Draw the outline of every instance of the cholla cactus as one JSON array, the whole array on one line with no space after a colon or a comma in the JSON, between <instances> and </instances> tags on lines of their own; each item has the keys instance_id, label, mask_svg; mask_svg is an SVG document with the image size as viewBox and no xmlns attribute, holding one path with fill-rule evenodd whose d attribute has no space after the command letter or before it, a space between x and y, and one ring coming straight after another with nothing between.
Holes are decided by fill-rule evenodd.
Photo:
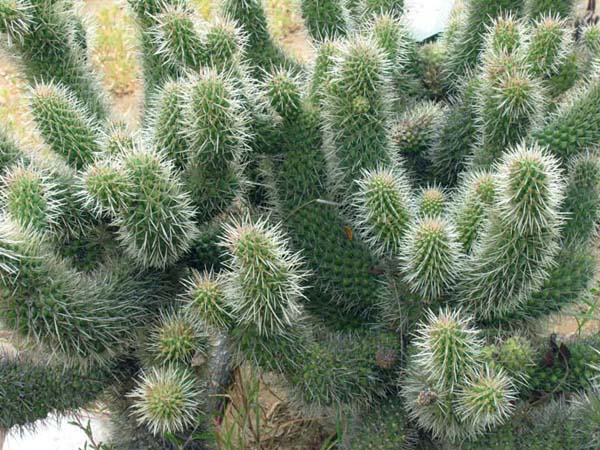
<instances>
[{"instance_id":1,"label":"cholla cactus","mask_svg":"<svg viewBox=\"0 0 600 450\"><path fill-rule=\"evenodd\" d=\"M213 21L204 23L187 0L128 0L139 28L145 97L141 130L132 130L111 118L110 109L88 61L86 31L70 0L0 0L0 29L31 86L28 105L44 145L29 149L0 131L0 320L21 354L0 356L0 428L27 427L50 412L66 415L103 395L118 422L111 439L118 450L204 448L222 406L215 399L227 397L231 371L241 366L272 375L300 415L344 418L340 446L350 449L411 449L431 441L439 448L538 448L575 450L598 447L596 378L598 336L568 340L533 332L547 317L584 299L595 274L595 239L600 215L600 78L596 61L600 53L598 25L575 28L573 1L471 0L453 14L447 33L435 42L416 43L403 17L403 0L302 0L301 12L316 55L306 66L285 53L270 35L260 0L223 0ZM560 427L560 440L545 442L553 427ZM534 416L535 428L522 425Z\"/></svg>"}]
</instances>

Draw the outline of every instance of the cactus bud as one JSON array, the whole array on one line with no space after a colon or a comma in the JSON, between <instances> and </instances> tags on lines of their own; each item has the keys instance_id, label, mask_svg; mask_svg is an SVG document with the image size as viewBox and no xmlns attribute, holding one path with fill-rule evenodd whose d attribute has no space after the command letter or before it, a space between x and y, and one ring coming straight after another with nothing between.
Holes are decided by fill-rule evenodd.
<instances>
[{"instance_id":1,"label":"cactus bud","mask_svg":"<svg viewBox=\"0 0 600 450\"><path fill-rule=\"evenodd\" d=\"M429 216L433 217L442 215L446 207L447 197L446 192L441 187L435 186L431 186L421 190L418 200L418 209L420 217L425 217Z\"/></svg>"},{"instance_id":2,"label":"cactus bud","mask_svg":"<svg viewBox=\"0 0 600 450\"><path fill-rule=\"evenodd\" d=\"M493 372L486 365L483 371L475 370L470 374L466 383L457 393L456 410L461 420L469 423L476 433L484 431L503 423L509 418L514 408L514 402L517 397L511 379L501 370Z\"/></svg>"},{"instance_id":3,"label":"cactus bud","mask_svg":"<svg viewBox=\"0 0 600 450\"><path fill-rule=\"evenodd\" d=\"M199 353L206 356L208 349L208 337L197 317L184 311L171 312L162 312L159 320L150 333L148 346L151 353L158 363L167 362L189 364L194 356Z\"/></svg>"},{"instance_id":4,"label":"cactus bud","mask_svg":"<svg viewBox=\"0 0 600 450\"><path fill-rule=\"evenodd\" d=\"M134 390L128 395L133 401L133 414L140 425L145 425L155 435L163 435L167 433L175 433L184 431L188 427L193 426L199 405L198 398L201 394L193 375L189 370L173 366L155 367L143 372Z\"/></svg>"},{"instance_id":5,"label":"cactus bud","mask_svg":"<svg viewBox=\"0 0 600 450\"><path fill-rule=\"evenodd\" d=\"M226 330L233 324L234 318L225 299L223 288L223 277L212 272L212 271L201 273L194 270L189 278L185 280L186 292L183 298L191 314L197 315L203 323L216 330Z\"/></svg>"},{"instance_id":6,"label":"cactus bud","mask_svg":"<svg viewBox=\"0 0 600 450\"><path fill-rule=\"evenodd\" d=\"M32 19L30 13L32 6L28 0L0 0L0 32L8 34L9 44L15 41L21 41L26 34L30 32L30 28L32 25Z\"/></svg>"},{"instance_id":7,"label":"cactus bud","mask_svg":"<svg viewBox=\"0 0 600 450\"><path fill-rule=\"evenodd\" d=\"M263 88L270 106L278 115L288 120L292 120L298 113L301 107L301 101L302 101L299 81L288 71L279 69L264 81Z\"/></svg>"}]
</instances>

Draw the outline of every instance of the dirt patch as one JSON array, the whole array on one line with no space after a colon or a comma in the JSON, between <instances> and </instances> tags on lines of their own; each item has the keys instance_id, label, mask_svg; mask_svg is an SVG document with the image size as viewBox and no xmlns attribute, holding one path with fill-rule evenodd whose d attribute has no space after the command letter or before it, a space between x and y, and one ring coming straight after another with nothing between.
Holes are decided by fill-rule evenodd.
<instances>
[{"instance_id":1,"label":"dirt patch","mask_svg":"<svg viewBox=\"0 0 600 450\"><path fill-rule=\"evenodd\" d=\"M140 110L142 103L143 93L140 62L137 56L139 51L134 20L126 4L120 0L107 1L103 0L88 0L81 6L81 12L90 25L90 54L93 66L102 76L103 85L110 98L114 119L124 121L131 127L135 129L139 124Z\"/></svg>"},{"instance_id":2,"label":"dirt patch","mask_svg":"<svg viewBox=\"0 0 600 450\"><path fill-rule=\"evenodd\" d=\"M273 374L257 375L248 366L235 371L235 382L229 393L230 401L222 422L217 426L217 437L223 448L241 450L250 448L264 450L314 450L321 449L323 443L334 431L326 418L302 416L289 402L281 379Z\"/></svg>"},{"instance_id":3,"label":"dirt patch","mask_svg":"<svg viewBox=\"0 0 600 450\"><path fill-rule=\"evenodd\" d=\"M283 48L302 62L307 63L311 61L315 55L314 47L309 42L309 38L306 29L298 24L296 27L291 27L289 31L280 41Z\"/></svg>"}]
</instances>

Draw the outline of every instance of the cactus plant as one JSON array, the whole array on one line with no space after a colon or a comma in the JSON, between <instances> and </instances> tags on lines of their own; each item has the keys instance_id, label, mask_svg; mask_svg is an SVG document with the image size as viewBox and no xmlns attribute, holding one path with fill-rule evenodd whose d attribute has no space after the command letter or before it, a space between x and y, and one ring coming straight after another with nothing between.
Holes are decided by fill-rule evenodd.
<instances>
[{"instance_id":1,"label":"cactus plant","mask_svg":"<svg viewBox=\"0 0 600 450\"><path fill-rule=\"evenodd\" d=\"M112 118L110 107L86 58L87 33L70 0L0 0L0 30L31 86L29 105L43 144L32 149L0 129L0 322L20 351L17 357L0 356L0 428L28 427L49 413L66 414L100 398L109 404L116 422L111 440L115 448L207 448L217 426L234 370L244 367L272 376L298 414L339 420L338 448L359 449L470 448L596 448L598 405L594 374L599 364L598 335L567 339L533 332L550 316L585 299L595 273L594 241L600 217L600 74L594 62L600 51L598 27L590 23L575 34L572 1L471 0L453 14L448 30L438 41L420 44L411 37L403 16L403 0L302 0L300 9L316 55L308 65L287 54L269 33L265 11L260 0L223 0L212 23L201 21L188 0L128 0L140 37L145 99L140 129L132 130Z\"/></svg>"}]
</instances>

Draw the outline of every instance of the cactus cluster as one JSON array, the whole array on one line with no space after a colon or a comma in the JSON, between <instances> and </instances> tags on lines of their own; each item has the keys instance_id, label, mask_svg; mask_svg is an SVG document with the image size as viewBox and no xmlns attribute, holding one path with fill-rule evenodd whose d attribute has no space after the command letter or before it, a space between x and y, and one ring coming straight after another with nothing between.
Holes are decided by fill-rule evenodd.
<instances>
[{"instance_id":1,"label":"cactus cluster","mask_svg":"<svg viewBox=\"0 0 600 450\"><path fill-rule=\"evenodd\" d=\"M600 217L600 26L576 22L574 0L469 0L454 12L446 33L425 44L415 41L405 20L403 0L301 0L301 12L316 56L308 65L287 54L271 36L261 0L222 0L211 23L202 21L188 0L128 0L138 27L145 94L140 129L132 130L116 119L89 62L86 27L69 0L0 0L0 30L30 85L29 106L43 145L31 149L0 132L0 321L20 352L0 358L0 428L27 427L51 413L67 414L99 398L108 404L116 424L111 443L118 449L214 448L212 427L219 425L233 370L243 366L275 375L289 402L301 416L339 418L337 447L355 450L533 448L573 450L598 447L598 335L580 339L543 335L544 320L585 299L596 274L594 241Z\"/></svg>"}]
</instances>

